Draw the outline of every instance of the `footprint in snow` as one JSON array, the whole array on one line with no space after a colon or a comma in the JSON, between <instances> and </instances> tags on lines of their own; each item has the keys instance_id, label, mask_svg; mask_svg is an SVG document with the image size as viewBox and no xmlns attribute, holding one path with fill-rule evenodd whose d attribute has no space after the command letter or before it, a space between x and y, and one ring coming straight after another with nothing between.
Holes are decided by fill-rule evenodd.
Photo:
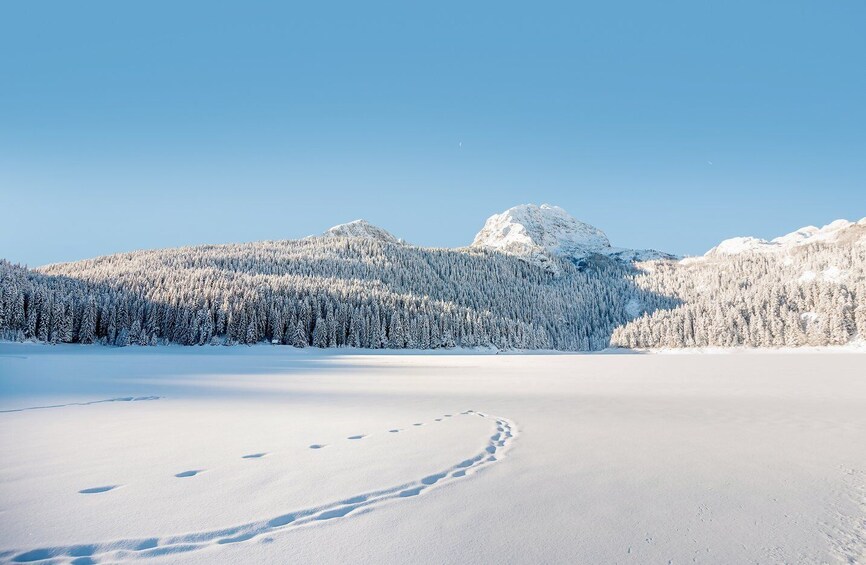
<instances>
[{"instance_id":1,"label":"footprint in snow","mask_svg":"<svg viewBox=\"0 0 866 565\"><path fill-rule=\"evenodd\" d=\"M244 459L256 459L264 457L268 455L270 453L264 452L260 452L262 453L256 453L244 455L241 457Z\"/></svg>"},{"instance_id":2,"label":"footprint in snow","mask_svg":"<svg viewBox=\"0 0 866 565\"><path fill-rule=\"evenodd\" d=\"M203 469L199 469L197 470L190 470L182 472L179 473L174 475L175 477L180 478L182 478L193 477L205 471Z\"/></svg>"},{"instance_id":3,"label":"footprint in snow","mask_svg":"<svg viewBox=\"0 0 866 565\"><path fill-rule=\"evenodd\" d=\"M352 440L357 440L362 439L366 437L366 435L362 434L358 435L349 436L347 439Z\"/></svg>"},{"instance_id":4,"label":"footprint in snow","mask_svg":"<svg viewBox=\"0 0 866 565\"><path fill-rule=\"evenodd\" d=\"M79 493L84 494L97 494L107 492L117 488L121 485L107 485L109 486L104 486L88 488L80 490Z\"/></svg>"}]
</instances>

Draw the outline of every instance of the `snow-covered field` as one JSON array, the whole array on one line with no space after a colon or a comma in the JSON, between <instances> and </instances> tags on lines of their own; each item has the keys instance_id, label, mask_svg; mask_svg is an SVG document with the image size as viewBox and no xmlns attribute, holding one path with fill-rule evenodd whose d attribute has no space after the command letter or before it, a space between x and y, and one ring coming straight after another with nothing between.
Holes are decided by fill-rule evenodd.
<instances>
[{"instance_id":1,"label":"snow-covered field","mask_svg":"<svg viewBox=\"0 0 866 565\"><path fill-rule=\"evenodd\" d=\"M0 562L114 562L147 558L162 562L247 563L862 563L866 562L866 358L862 354L666 355L361 355L284 348L123 348L0 344Z\"/></svg>"}]
</instances>

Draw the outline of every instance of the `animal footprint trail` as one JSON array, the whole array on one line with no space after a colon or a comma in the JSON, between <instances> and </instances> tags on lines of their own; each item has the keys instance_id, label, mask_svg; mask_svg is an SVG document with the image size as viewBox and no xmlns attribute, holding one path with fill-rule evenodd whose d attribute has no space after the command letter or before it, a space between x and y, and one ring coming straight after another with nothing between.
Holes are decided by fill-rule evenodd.
<instances>
[{"instance_id":1,"label":"animal footprint trail","mask_svg":"<svg viewBox=\"0 0 866 565\"><path fill-rule=\"evenodd\" d=\"M0 413L8 413L59 408L78 406L87 406L99 404L118 402L133 402L159 400L162 397L156 396L129 396L127 397L121 397L83 402L75 402L62 404L28 407L24 408L0 410Z\"/></svg>"},{"instance_id":2,"label":"animal footprint trail","mask_svg":"<svg viewBox=\"0 0 866 565\"><path fill-rule=\"evenodd\" d=\"M0 563L11 557L8 562L17 563L45 561L57 562L85 558L90 564L101 561L112 562L184 553L227 544L240 543L307 525L336 520L373 510L388 503L417 497L432 489L441 488L474 474L501 460L510 448L517 433L516 425L508 419L470 410L460 414L482 418L493 421L496 430L489 438L480 452L447 468L412 481L387 488L363 493L326 505L288 512L272 518L220 529L169 536L117 540L106 542L47 547L23 551L0 552ZM257 453L246 457L262 457L268 453Z\"/></svg>"},{"instance_id":3,"label":"animal footprint trail","mask_svg":"<svg viewBox=\"0 0 866 565\"><path fill-rule=\"evenodd\" d=\"M113 486L97 487L82 490L78 493L85 494L97 494L107 492L117 488L117 484ZM121 401L151 400L161 398L156 396L150 396L148 397L125 397L100 401L94 403ZM174 475L177 478L188 478L196 476L204 472L204 469L196 469L181 472ZM242 459L259 459L269 456L270 452L258 452L241 456ZM346 437L346 439L351 440L359 440L370 436L368 434L358 434ZM492 441L497 441L501 435L502 427L497 423L497 433L490 437ZM315 443L308 446L309 449L318 450L327 447L327 444L317 444ZM496 452L496 446L492 445L487 445L486 450L490 455ZM445 414L440 418L436 418L433 420L440 423L443 419L453 417L449 414ZM399 433L402 429L397 428L388 430L391 433ZM461 415L471 415L472 411L461 412ZM419 422L412 425L423 426L425 422ZM472 463L472 461L465 461L459 466L463 466L468 463ZM453 476L463 476L463 472L461 474Z\"/></svg>"}]
</instances>

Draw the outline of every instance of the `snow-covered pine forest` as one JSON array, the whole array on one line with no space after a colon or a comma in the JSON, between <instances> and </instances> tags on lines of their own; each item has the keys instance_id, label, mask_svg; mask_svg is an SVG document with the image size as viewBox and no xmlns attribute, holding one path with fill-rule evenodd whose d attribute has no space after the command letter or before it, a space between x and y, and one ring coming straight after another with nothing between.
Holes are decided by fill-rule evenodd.
<instances>
[{"instance_id":1,"label":"snow-covered pine forest","mask_svg":"<svg viewBox=\"0 0 866 565\"><path fill-rule=\"evenodd\" d=\"M784 346L844 344L866 331L866 221L835 223L823 228L806 228L770 242L753 238L728 239L703 257L675 260L654 250L627 250L611 247L602 231L577 221L557 207L524 205L491 217L470 248L436 249L407 245L380 228L361 221L337 226L320 236L298 240L203 246L135 252L29 269L0 260L0 339L128 345L181 344L185 345L274 343L295 346L429 349L478 346L505 349L599 350L607 347ZM629 258L655 260L632 263Z\"/></svg>"},{"instance_id":2,"label":"snow-covered pine forest","mask_svg":"<svg viewBox=\"0 0 866 565\"><path fill-rule=\"evenodd\" d=\"M170 342L188 345L274 343L306 347L416 348L421 349L484 346L530 349L595 350L607 347L612 330L628 321L635 312L625 306L639 302L652 309L672 306L674 302L633 285L635 273L621 264L582 271L560 258L560 275L516 257L483 250L427 249L357 237L333 237L134 252L31 270L0 262L0 325L6 339L91 343L152 345Z\"/></svg>"},{"instance_id":3,"label":"snow-covered pine forest","mask_svg":"<svg viewBox=\"0 0 866 565\"><path fill-rule=\"evenodd\" d=\"M676 308L648 313L615 330L612 337L612 345L633 348L736 346L759 347L844 345L857 336L866 337L866 240L866 224L850 226L846 241L819 241L786 249L718 255L711 253L704 257L676 262L656 262L643 265L645 272L634 280L644 290L676 297L681 302Z\"/></svg>"}]
</instances>

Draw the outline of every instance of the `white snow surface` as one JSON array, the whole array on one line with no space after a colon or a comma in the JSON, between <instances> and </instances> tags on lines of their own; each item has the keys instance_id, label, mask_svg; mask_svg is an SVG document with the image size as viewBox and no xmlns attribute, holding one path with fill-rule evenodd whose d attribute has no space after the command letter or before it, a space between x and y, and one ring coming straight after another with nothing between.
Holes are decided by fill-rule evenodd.
<instances>
[{"instance_id":1,"label":"white snow surface","mask_svg":"<svg viewBox=\"0 0 866 565\"><path fill-rule=\"evenodd\" d=\"M321 235L324 237L346 237L372 239L389 243L399 243L399 239L386 230L380 227L374 225L362 219L354 221L334 226L330 228Z\"/></svg>"},{"instance_id":2,"label":"white snow surface","mask_svg":"<svg viewBox=\"0 0 866 565\"><path fill-rule=\"evenodd\" d=\"M603 231L589 224L577 220L562 208L546 204L523 204L511 208L499 214L495 214L486 220L485 224L475 237L470 247L490 249L521 256L543 262L546 257L557 256L578 259L594 254L602 254L621 261L642 261L673 258L672 255L650 249L640 250L613 247Z\"/></svg>"},{"instance_id":3,"label":"white snow surface","mask_svg":"<svg viewBox=\"0 0 866 565\"><path fill-rule=\"evenodd\" d=\"M707 256L720 255L735 255L750 252L758 252L775 249L779 246L763 239L752 237L734 237L722 241L715 247L706 253Z\"/></svg>"},{"instance_id":4,"label":"white snow surface","mask_svg":"<svg viewBox=\"0 0 866 565\"><path fill-rule=\"evenodd\" d=\"M861 242L866 241L866 236L863 235L862 229L866 224L866 217L856 222L840 219L832 222L820 228L813 226L807 226L785 235L769 240L752 237L736 237L724 240L706 253L705 257L732 255L747 253L782 252L789 251L799 246L808 245L820 242L832 243L841 239L843 235L851 233Z\"/></svg>"},{"instance_id":5,"label":"white snow surface","mask_svg":"<svg viewBox=\"0 0 866 565\"><path fill-rule=\"evenodd\" d=\"M112 348L66 345L0 344L0 562L85 563L147 560L162 563L866 563L866 385L861 354L661 355L381 355L262 346L238 348Z\"/></svg>"},{"instance_id":6,"label":"white snow surface","mask_svg":"<svg viewBox=\"0 0 866 565\"><path fill-rule=\"evenodd\" d=\"M822 276L824 280L829 282L838 283L842 281L847 275L847 271L844 271L835 266L830 266L822 272Z\"/></svg>"}]
</instances>

